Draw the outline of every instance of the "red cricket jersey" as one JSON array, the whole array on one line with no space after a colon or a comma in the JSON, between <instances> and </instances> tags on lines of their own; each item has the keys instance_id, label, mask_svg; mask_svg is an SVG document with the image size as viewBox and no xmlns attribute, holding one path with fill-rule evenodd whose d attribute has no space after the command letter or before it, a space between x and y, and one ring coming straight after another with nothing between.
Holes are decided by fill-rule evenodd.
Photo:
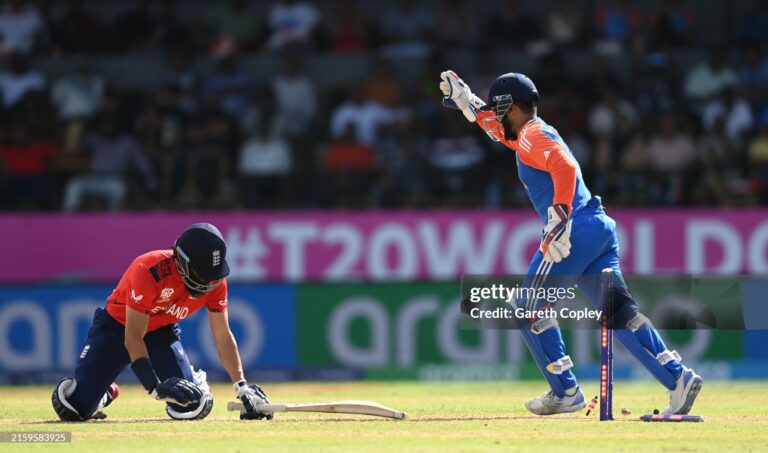
<instances>
[{"instance_id":1,"label":"red cricket jersey","mask_svg":"<svg viewBox=\"0 0 768 453\"><path fill-rule=\"evenodd\" d=\"M196 298L192 297L187 290L175 264L172 250L155 250L139 256L132 262L107 300L106 309L111 316L121 324L125 325L127 307L149 315L148 333L164 326L179 322L204 306L210 311L224 311L227 307L227 284L226 279L216 288Z\"/></svg>"}]
</instances>

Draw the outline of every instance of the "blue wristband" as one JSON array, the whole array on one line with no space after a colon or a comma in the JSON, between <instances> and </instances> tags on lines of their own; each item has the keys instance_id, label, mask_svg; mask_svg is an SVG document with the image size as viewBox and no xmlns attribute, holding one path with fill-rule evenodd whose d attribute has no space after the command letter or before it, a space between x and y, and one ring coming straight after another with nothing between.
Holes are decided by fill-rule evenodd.
<instances>
[{"instance_id":1,"label":"blue wristband","mask_svg":"<svg viewBox=\"0 0 768 453\"><path fill-rule=\"evenodd\" d=\"M131 364L131 368L148 393L152 393L152 392L160 382L150 362L149 358L139 358Z\"/></svg>"}]
</instances>

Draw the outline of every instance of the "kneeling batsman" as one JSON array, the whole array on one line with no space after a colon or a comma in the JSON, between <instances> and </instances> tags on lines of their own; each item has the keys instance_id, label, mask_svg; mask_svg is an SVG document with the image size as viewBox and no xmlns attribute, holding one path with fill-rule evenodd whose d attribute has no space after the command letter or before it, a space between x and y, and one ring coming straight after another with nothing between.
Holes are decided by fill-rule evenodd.
<instances>
[{"instance_id":1,"label":"kneeling batsman","mask_svg":"<svg viewBox=\"0 0 768 453\"><path fill-rule=\"evenodd\" d=\"M257 406L268 402L265 393L256 385L249 386L244 378L241 360L235 339L230 329L228 318L226 245L220 232L210 223L191 224L176 241L172 249L151 251L136 258L128 268L113 292L107 299L106 307L97 309L83 349L78 360L73 377L63 379L52 392L53 409L62 421L81 421L106 417L103 410L117 398L120 390L114 380L129 365L144 388L153 399L165 402L167 415L176 420L197 420L205 418L213 408L213 399L203 371L193 369L181 343L179 322L204 306L207 310L214 341L223 367L231 378L237 395L245 407L242 419L271 419L273 415L258 412Z\"/></svg>"}]
</instances>

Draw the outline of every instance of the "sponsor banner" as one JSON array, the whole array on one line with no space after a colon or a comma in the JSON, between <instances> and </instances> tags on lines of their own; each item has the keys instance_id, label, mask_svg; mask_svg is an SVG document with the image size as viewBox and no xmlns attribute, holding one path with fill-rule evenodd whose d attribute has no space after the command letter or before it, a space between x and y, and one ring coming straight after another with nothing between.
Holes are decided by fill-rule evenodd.
<instances>
[{"instance_id":1,"label":"sponsor banner","mask_svg":"<svg viewBox=\"0 0 768 453\"><path fill-rule=\"evenodd\" d=\"M232 281L346 281L350 280L397 281L457 279L462 274L524 274L540 239L542 226L531 210L509 211L423 211L343 213L299 212L290 213L276 212L229 214L138 214L98 215L11 214L0 217L0 248L4 257L0 262L0 283L55 281L114 282L137 255L152 249L169 248L183 229L194 222L206 221L217 224L229 244L228 259L232 268ZM617 221L622 248L624 272L628 274L768 274L768 210L609 210Z\"/></svg>"},{"instance_id":2,"label":"sponsor banner","mask_svg":"<svg viewBox=\"0 0 768 453\"><path fill-rule=\"evenodd\" d=\"M335 366L366 369L385 374L426 366L486 364L494 366L493 372L497 374L508 365L521 366L534 363L517 330L461 329L459 285L455 283L384 283L332 284L302 284L298 291L299 362L306 366ZM677 350L687 363L707 361L764 360L764 354L745 346L745 335L750 334L760 335L761 331L702 329L662 331L669 349ZM656 325L678 325L680 313L695 312L706 305L691 292L689 286L647 278L629 284L646 314ZM598 335L596 329L564 330L568 352L576 364L588 364L596 362L599 356ZM620 347L616 349L616 362L635 363L634 358ZM680 307L683 311L669 311ZM756 356L746 356L745 352Z\"/></svg>"},{"instance_id":3,"label":"sponsor banner","mask_svg":"<svg viewBox=\"0 0 768 453\"><path fill-rule=\"evenodd\" d=\"M230 285L230 319L248 375L259 381L305 379L322 380L377 379L401 379L446 380L469 379L541 379L519 332L512 330L461 329L458 283L435 283L323 283L296 285ZM0 286L0 382L54 381L73 370L81 351L95 309L101 306L113 287L103 285ZM693 329L662 332L669 348L676 350L699 371L704 366L711 378L767 377L768 330ZM644 278L629 283L645 312L658 326L677 325L679 312L669 311L670 306L694 311L706 304L688 289L661 279ZM182 320L182 341L194 365L205 369L213 379L228 380L221 368L204 309ZM587 379L597 376L598 340L595 330L565 330L564 338L581 377ZM647 378L647 374L620 346L616 348L617 377ZM747 279L748 290L742 293L751 300L750 292L765 290L765 283Z\"/></svg>"},{"instance_id":4,"label":"sponsor banner","mask_svg":"<svg viewBox=\"0 0 768 453\"><path fill-rule=\"evenodd\" d=\"M30 372L60 370L71 373L83 348L95 309L102 306L113 287L100 285L84 286L65 286L53 285L42 287L20 286L0 287L0 373L24 375ZM295 288L290 285L231 285L229 295L229 319L246 369L265 368L291 368L296 367ZM182 343L194 366L216 373L222 371L205 310L201 309L180 322Z\"/></svg>"}]
</instances>

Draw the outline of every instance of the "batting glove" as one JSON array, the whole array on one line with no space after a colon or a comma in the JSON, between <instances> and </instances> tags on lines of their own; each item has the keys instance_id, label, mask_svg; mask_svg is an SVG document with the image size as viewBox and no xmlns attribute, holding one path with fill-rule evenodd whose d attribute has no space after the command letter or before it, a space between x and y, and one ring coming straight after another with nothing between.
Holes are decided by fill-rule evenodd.
<instances>
[{"instance_id":1,"label":"batting glove","mask_svg":"<svg viewBox=\"0 0 768 453\"><path fill-rule=\"evenodd\" d=\"M259 385L253 384L249 386L245 380L241 380L234 384L233 387L237 393L237 397L242 403L245 411L241 411L240 420L257 420L264 419L271 420L273 417L273 413L258 412L257 405L264 404L270 404L266 395Z\"/></svg>"},{"instance_id":2,"label":"batting glove","mask_svg":"<svg viewBox=\"0 0 768 453\"><path fill-rule=\"evenodd\" d=\"M570 255L571 244L569 239L571 231L571 225L572 221L569 215L567 206L563 204L559 204L548 207L547 211L548 221L543 231L543 238L540 245L540 251L543 253L545 262L550 262L559 263Z\"/></svg>"},{"instance_id":3,"label":"batting glove","mask_svg":"<svg viewBox=\"0 0 768 453\"><path fill-rule=\"evenodd\" d=\"M444 97L442 102L444 106L461 110L468 121L473 122L477 121L477 110L486 104L479 98L478 98L456 73L451 70L440 73L441 81L439 85Z\"/></svg>"},{"instance_id":4,"label":"batting glove","mask_svg":"<svg viewBox=\"0 0 768 453\"><path fill-rule=\"evenodd\" d=\"M150 395L156 399L172 403L180 406L185 407L191 404L197 404L202 397L203 393L201 389L193 383L177 377L171 377L158 384L152 391Z\"/></svg>"}]
</instances>

